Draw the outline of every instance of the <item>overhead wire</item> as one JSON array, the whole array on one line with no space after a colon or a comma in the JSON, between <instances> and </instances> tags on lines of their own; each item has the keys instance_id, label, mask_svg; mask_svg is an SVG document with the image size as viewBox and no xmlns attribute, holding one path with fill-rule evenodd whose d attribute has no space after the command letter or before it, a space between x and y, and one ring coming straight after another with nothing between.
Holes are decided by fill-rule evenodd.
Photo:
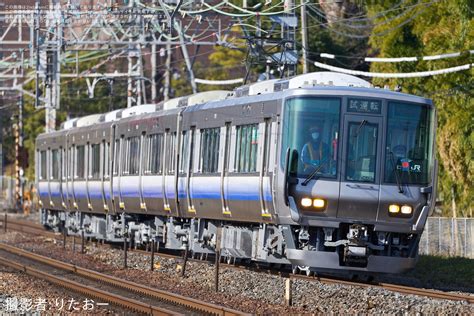
<instances>
[{"instance_id":1,"label":"overhead wire","mask_svg":"<svg viewBox=\"0 0 474 316\"><path fill-rule=\"evenodd\" d=\"M404 78L425 77L438 75L445 74L467 70L474 67L474 63L436 70L419 72L401 73L385 73L369 72L347 69L333 66L325 64L318 62L314 62L314 66L324 69L347 74L378 78Z\"/></svg>"},{"instance_id":2,"label":"overhead wire","mask_svg":"<svg viewBox=\"0 0 474 316\"><path fill-rule=\"evenodd\" d=\"M336 59L337 57L362 59L366 62L378 62L391 63L404 62L427 61L439 60L441 59L458 57L464 54L474 55L474 49L465 51L450 53L426 56L397 57L359 57L339 55L328 53L320 53L319 57L323 58L332 59Z\"/></svg>"},{"instance_id":3,"label":"overhead wire","mask_svg":"<svg viewBox=\"0 0 474 316\"><path fill-rule=\"evenodd\" d=\"M337 24L342 24L347 27L357 29L367 28L371 28L389 23L394 20L404 15L412 9L421 4L419 3L414 5L408 6L395 10L397 8L407 0L403 0L390 8L380 12L371 17L366 16L368 14L358 15L359 18L348 18L337 21ZM382 15L384 15L389 12L394 11L402 10L402 9L406 10L397 15L375 25L370 23L374 23L376 19ZM320 17L322 18L326 18L326 13L318 9L315 3L308 5L309 9ZM362 22L362 21L366 22L366 25L353 25L345 22Z\"/></svg>"},{"instance_id":4,"label":"overhead wire","mask_svg":"<svg viewBox=\"0 0 474 316\"><path fill-rule=\"evenodd\" d=\"M327 22L319 22L314 25L307 26L306 29L308 29L321 26L336 34L350 38L361 39L367 38L373 36L384 36L389 33L403 26L412 21L426 10L430 6L435 3L443 0L433 0L429 2L420 2L416 4L411 6L407 6L406 8L410 7L414 7L423 6L421 10L418 11L413 15L407 19L400 23L388 29L378 33L374 33L361 35L353 34L336 30L336 29L327 26L331 23ZM338 21L350 20L346 18L345 19L341 19ZM310 15L308 15L314 19L316 18ZM338 23L337 22L332 23Z\"/></svg>"}]
</instances>

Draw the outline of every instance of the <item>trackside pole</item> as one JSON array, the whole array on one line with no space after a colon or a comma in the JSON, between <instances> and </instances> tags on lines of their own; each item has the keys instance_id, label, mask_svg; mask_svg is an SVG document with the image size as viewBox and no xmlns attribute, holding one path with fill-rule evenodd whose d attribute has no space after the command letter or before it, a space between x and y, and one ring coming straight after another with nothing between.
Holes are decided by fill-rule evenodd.
<instances>
[{"instance_id":1,"label":"trackside pole","mask_svg":"<svg viewBox=\"0 0 474 316\"><path fill-rule=\"evenodd\" d=\"M155 247L155 241L153 238L151 245L151 262L150 271L153 271L154 269L154 263Z\"/></svg>"},{"instance_id":2,"label":"trackside pole","mask_svg":"<svg viewBox=\"0 0 474 316\"><path fill-rule=\"evenodd\" d=\"M75 234L73 236L73 242L72 251L75 252L75 247L76 243Z\"/></svg>"},{"instance_id":3,"label":"trackside pole","mask_svg":"<svg viewBox=\"0 0 474 316\"><path fill-rule=\"evenodd\" d=\"M185 275L185 271L187 263L188 257L188 243L186 243L185 249L183 257L183 266L181 272L181 277L184 277Z\"/></svg>"},{"instance_id":4,"label":"trackside pole","mask_svg":"<svg viewBox=\"0 0 474 316\"><path fill-rule=\"evenodd\" d=\"M285 300L286 306L291 306L292 304L292 281L290 277L289 277L285 279Z\"/></svg>"},{"instance_id":5,"label":"trackside pole","mask_svg":"<svg viewBox=\"0 0 474 316\"><path fill-rule=\"evenodd\" d=\"M6 234L7 230L7 214L5 214L4 217L4 231Z\"/></svg>"},{"instance_id":6,"label":"trackside pole","mask_svg":"<svg viewBox=\"0 0 474 316\"><path fill-rule=\"evenodd\" d=\"M124 253L124 269L127 269L127 238L125 235L124 240L124 249L123 247Z\"/></svg>"},{"instance_id":7,"label":"trackside pole","mask_svg":"<svg viewBox=\"0 0 474 316\"><path fill-rule=\"evenodd\" d=\"M81 253L84 254L85 252L85 244L84 231L82 228L81 233Z\"/></svg>"},{"instance_id":8,"label":"trackside pole","mask_svg":"<svg viewBox=\"0 0 474 316\"><path fill-rule=\"evenodd\" d=\"M67 249L66 248L67 234L66 227L65 225L63 228L63 249Z\"/></svg>"},{"instance_id":9,"label":"trackside pole","mask_svg":"<svg viewBox=\"0 0 474 316\"><path fill-rule=\"evenodd\" d=\"M219 290L219 267L221 254L220 249L221 230L222 230L220 222L218 228L217 226L216 242L215 261L215 292L218 292Z\"/></svg>"}]
</instances>

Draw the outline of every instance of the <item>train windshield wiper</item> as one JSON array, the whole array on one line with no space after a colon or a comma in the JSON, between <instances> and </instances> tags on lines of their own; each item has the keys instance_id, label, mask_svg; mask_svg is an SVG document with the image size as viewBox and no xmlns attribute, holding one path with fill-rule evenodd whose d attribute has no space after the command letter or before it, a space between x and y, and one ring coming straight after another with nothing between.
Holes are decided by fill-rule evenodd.
<instances>
[{"instance_id":1,"label":"train windshield wiper","mask_svg":"<svg viewBox=\"0 0 474 316\"><path fill-rule=\"evenodd\" d=\"M355 138L357 138L361 130L365 125L368 121L364 119L365 120L362 120L355 134L354 135Z\"/></svg>"},{"instance_id":2,"label":"train windshield wiper","mask_svg":"<svg viewBox=\"0 0 474 316\"><path fill-rule=\"evenodd\" d=\"M400 193L404 193L402 185L401 180L399 177L399 173L397 171L396 164L394 158L394 153L389 148L389 153L391 162L393 167L392 172L393 173L395 173L395 177L399 192Z\"/></svg>"},{"instance_id":3,"label":"train windshield wiper","mask_svg":"<svg viewBox=\"0 0 474 316\"><path fill-rule=\"evenodd\" d=\"M309 182L322 168L326 163L326 161L322 161L319 166L302 182L303 187L304 186L306 186Z\"/></svg>"}]
</instances>

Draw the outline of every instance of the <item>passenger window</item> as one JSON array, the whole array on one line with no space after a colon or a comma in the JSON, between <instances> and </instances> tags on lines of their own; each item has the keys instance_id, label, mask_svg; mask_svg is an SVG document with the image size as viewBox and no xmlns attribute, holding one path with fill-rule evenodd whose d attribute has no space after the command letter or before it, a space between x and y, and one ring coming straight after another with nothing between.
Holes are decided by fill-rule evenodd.
<instances>
[{"instance_id":1,"label":"passenger window","mask_svg":"<svg viewBox=\"0 0 474 316\"><path fill-rule=\"evenodd\" d=\"M108 142L103 141L103 158L104 156L103 163L103 172L104 178L109 178L109 173L110 163L109 159L110 153L109 154L110 148L110 143Z\"/></svg>"},{"instance_id":2,"label":"passenger window","mask_svg":"<svg viewBox=\"0 0 474 316\"><path fill-rule=\"evenodd\" d=\"M263 163L263 172L265 173L269 171L269 160L270 152L271 132L271 119L266 119L265 122L265 129L264 142Z\"/></svg>"},{"instance_id":3,"label":"passenger window","mask_svg":"<svg viewBox=\"0 0 474 316\"><path fill-rule=\"evenodd\" d=\"M70 147L68 150L68 179L69 179L73 178L74 174L74 147Z\"/></svg>"},{"instance_id":4,"label":"passenger window","mask_svg":"<svg viewBox=\"0 0 474 316\"><path fill-rule=\"evenodd\" d=\"M375 182L376 155L377 149L378 126L375 124L366 123L366 121L354 122L349 123L349 131L347 155L346 174L346 180L362 182Z\"/></svg>"},{"instance_id":5,"label":"passenger window","mask_svg":"<svg viewBox=\"0 0 474 316\"><path fill-rule=\"evenodd\" d=\"M201 130L201 140L200 169L202 173L214 173L218 171L219 148L220 136L220 128L210 128Z\"/></svg>"},{"instance_id":6,"label":"passenger window","mask_svg":"<svg viewBox=\"0 0 474 316\"><path fill-rule=\"evenodd\" d=\"M85 177L85 147L86 146L82 145L76 147L76 166L75 171L76 169L75 178L78 179L84 179Z\"/></svg>"},{"instance_id":7,"label":"passenger window","mask_svg":"<svg viewBox=\"0 0 474 316\"><path fill-rule=\"evenodd\" d=\"M100 177L100 144L92 144L90 147L91 152L90 156L90 160L91 166L89 170L89 177L93 179L99 179Z\"/></svg>"},{"instance_id":8,"label":"passenger window","mask_svg":"<svg viewBox=\"0 0 474 316\"><path fill-rule=\"evenodd\" d=\"M122 138L121 143L121 148L120 152L121 156L121 174L124 175L128 175L129 173L129 160L130 148L129 150L130 144L129 139L126 139L126 140Z\"/></svg>"},{"instance_id":9,"label":"passenger window","mask_svg":"<svg viewBox=\"0 0 474 316\"><path fill-rule=\"evenodd\" d=\"M40 179L42 180L46 180L47 178L47 152L45 151L41 151L40 154Z\"/></svg>"},{"instance_id":10,"label":"passenger window","mask_svg":"<svg viewBox=\"0 0 474 316\"><path fill-rule=\"evenodd\" d=\"M138 175L139 173L139 164L140 142L140 138L138 137L132 137L127 139L127 149L126 151L127 153L125 161L126 161L124 170L123 174L134 175Z\"/></svg>"},{"instance_id":11,"label":"passenger window","mask_svg":"<svg viewBox=\"0 0 474 316\"><path fill-rule=\"evenodd\" d=\"M51 180L57 180L59 179L60 163L60 153L58 149L53 149L51 152Z\"/></svg>"},{"instance_id":12,"label":"passenger window","mask_svg":"<svg viewBox=\"0 0 474 316\"><path fill-rule=\"evenodd\" d=\"M245 173L256 172L257 157L258 143L258 124L247 125L237 126L236 131L236 143L235 152L234 169L236 172Z\"/></svg>"},{"instance_id":13,"label":"passenger window","mask_svg":"<svg viewBox=\"0 0 474 316\"><path fill-rule=\"evenodd\" d=\"M65 181L68 170L67 167L68 167L67 163L64 162L67 162L67 153L65 148L61 148L61 164L60 162L61 168L61 177L63 181L64 179Z\"/></svg>"},{"instance_id":14,"label":"passenger window","mask_svg":"<svg viewBox=\"0 0 474 316\"><path fill-rule=\"evenodd\" d=\"M119 174L119 170L120 162L119 163L120 153L121 139L117 139L115 140L114 151L114 157L113 161L114 165L114 169L113 173L114 175L118 175Z\"/></svg>"},{"instance_id":15,"label":"passenger window","mask_svg":"<svg viewBox=\"0 0 474 316\"><path fill-rule=\"evenodd\" d=\"M162 174L162 156L163 138L163 134L154 134L149 136L148 137L148 147L146 157L145 170L145 174Z\"/></svg>"},{"instance_id":16,"label":"passenger window","mask_svg":"<svg viewBox=\"0 0 474 316\"><path fill-rule=\"evenodd\" d=\"M181 153L181 157L179 165L179 172L182 173L187 173L189 170L189 161L190 157L189 155L190 153L189 144L192 132L193 131L183 131L182 136L183 140L182 142Z\"/></svg>"},{"instance_id":17,"label":"passenger window","mask_svg":"<svg viewBox=\"0 0 474 316\"><path fill-rule=\"evenodd\" d=\"M223 149L224 151L224 157L223 168L224 173L228 172L229 162L230 143L231 141L231 133L232 129L230 121L225 124L225 145L224 143L225 148Z\"/></svg>"},{"instance_id":18,"label":"passenger window","mask_svg":"<svg viewBox=\"0 0 474 316\"><path fill-rule=\"evenodd\" d=\"M168 138L166 151L167 161L167 174L169 175L174 174L175 162L175 156L176 136L176 132L172 132L174 133L168 133L167 136Z\"/></svg>"}]
</instances>

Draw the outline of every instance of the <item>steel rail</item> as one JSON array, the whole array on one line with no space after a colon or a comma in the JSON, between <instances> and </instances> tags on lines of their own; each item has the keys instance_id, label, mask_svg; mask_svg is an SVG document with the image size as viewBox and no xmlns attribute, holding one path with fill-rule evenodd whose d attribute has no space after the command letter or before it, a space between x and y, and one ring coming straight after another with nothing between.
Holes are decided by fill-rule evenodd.
<instances>
[{"instance_id":1,"label":"steel rail","mask_svg":"<svg viewBox=\"0 0 474 316\"><path fill-rule=\"evenodd\" d=\"M53 275L40 270L16 262L11 260L0 257L0 263L11 268L21 271L29 275L42 279L59 286L68 289L86 296L95 298L121 307L141 313L144 313L150 315L179 315L181 314L156 306L147 304L133 299L110 293L81 284L77 282Z\"/></svg>"},{"instance_id":2,"label":"steel rail","mask_svg":"<svg viewBox=\"0 0 474 316\"><path fill-rule=\"evenodd\" d=\"M317 281L328 284L338 284L361 287L373 287L387 290L404 294L408 294L440 299L444 299L458 301L465 301L471 304L474 304L474 296L440 291L438 290L418 288L382 282L367 282L348 280L327 276L308 276L290 273L283 271L235 265L231 264L221 263L222 267L240 270L245 270L276 275L293 279L299 279L313 281ZM46 231L41 225L29 222L22 221L8 220L8 227L15 229L10 226L10 222L14 225L23 225L34 230L41 231L51 237L59 237L59 235ZM180 256L160 252L155 255L165 258L172 259L178 259L183 258ZM150 252L142 250L131 250L140 253L150 255ZM203 260L193 259L189 259L189 261L198 262L203 262ZM3 220L0 216L0 221L4 221Z\"/></svg>"},{"instance_id":3,"label":"steel rail","mask_svg":"<svg viewBox=\"0 0 474 316\"><path fill-rule=\"evenodd\" d=\"M166 291L156 289L129 281L88 269L33 253L7 244L0 243L0 249L4 250L19 256L39 262L63 270L85 277L98 282L105 283L109 285L127 290L154 298L191 309L208 314L217 315L243 315L244 313L232 309L186 297Z\"/></svg>"}]
</instances>

